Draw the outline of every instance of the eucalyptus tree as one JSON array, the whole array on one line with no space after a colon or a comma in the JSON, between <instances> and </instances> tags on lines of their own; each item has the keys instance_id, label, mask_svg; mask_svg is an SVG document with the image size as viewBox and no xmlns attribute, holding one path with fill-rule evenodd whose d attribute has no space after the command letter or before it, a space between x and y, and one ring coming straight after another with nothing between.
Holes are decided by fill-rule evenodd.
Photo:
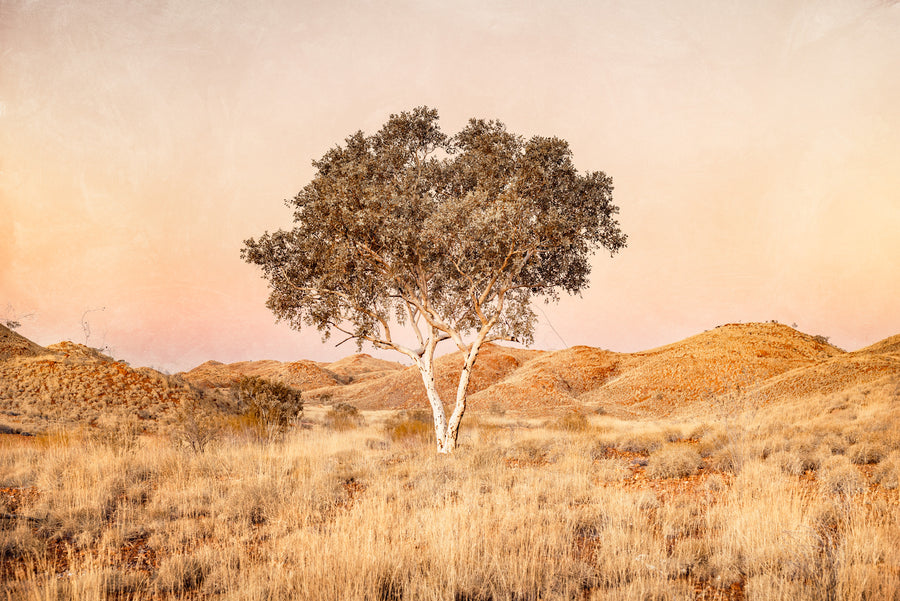
<instances>
[{"instance_id":1,"label":"eucalyptus tree","mask_svg":"<svg viewBox=\"0 0 900 601\"><path fill-rule=\"evenodd\" d=\"M354 133L313 162L315 176L288 204L294 209L294 227L246 240L241 258L260 267L271 291L266 306L296 329L309 325L323 332L323 340L338 331L361 347L366 343L405 354L417 365L432 409L438 453L453 452L466 405L469 378L481 348L490 341L532 342L536 316L530 304L536 298L557 301L561 292L575 294L587 288L591 254L602 247L612 255L625 246L626 237L620 230L612 197L612 178L601 172L577 173L567 141L554 137L524 137L509 132L501 121L474 119L452 137L440 131L436 109L421 107L392 116L376 134ZM446 339L454 342L464 357L450 419L435 386L434 350Z\"/></svg>"}]
</instances>

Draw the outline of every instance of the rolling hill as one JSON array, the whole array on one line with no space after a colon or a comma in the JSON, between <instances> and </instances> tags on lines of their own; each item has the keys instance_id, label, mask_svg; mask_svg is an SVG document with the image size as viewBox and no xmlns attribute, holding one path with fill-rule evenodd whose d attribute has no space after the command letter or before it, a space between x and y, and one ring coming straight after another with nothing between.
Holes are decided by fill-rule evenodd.
<instances>
[{"instance_id":1,"label":"rolling hill","mask_svg":"<svg viewBox=\"0 0 900 601\"><path fill-rule=\"evenodd\" d=\"M212 394L175 377L168 376L149 368L133 368L84 345L68 342L42 347L0 325L0 419L37 431L78 424L88 427L104 425L114 427L127 422L136 424L139 429L152 432L175 418L176 411L185 401L206 406L208 401L216 401Z\"/></svg>"},{"instance_id":2,"label":"rolling hill","mask_svg":"<svg viewBox=\"0 0 900 601\"><path fill-rule=\"evenodd\" d=\"M531 350L486 344L474 368L469 389L470 411L507 411L537 415L568 409L599 410L631 416L661 416L702 411L713 403L748 402L758 406L857 389L885 389L888 395L900 396L900 336L894 336L854 352L845 352L818 338L777 323L728 324L665 346L637 353L618 353L582 345L559 351ZM68 342L42 347L0 325L0 417L40 429L69 422L94 425L132 419L150 431L173 420L176 410L186 402L224 403L229 388L244 375L277 380L302 390L307 403L350 403L361 409L427 409L428 405L417 369L359 353L331 363L303 360L288 362L265 360L224 364L211 360L185 373L168 376L148 368L133 368L86 346ZM446 404L452 404L463 356L457 351L436 359L436 385Z\"/></svg>"}]
</instances>

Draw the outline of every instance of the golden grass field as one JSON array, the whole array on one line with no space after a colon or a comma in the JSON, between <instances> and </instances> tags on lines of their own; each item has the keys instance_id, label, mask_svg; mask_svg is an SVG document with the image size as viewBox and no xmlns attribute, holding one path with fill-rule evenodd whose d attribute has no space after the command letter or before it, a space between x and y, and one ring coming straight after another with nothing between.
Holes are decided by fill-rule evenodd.
<instances>
[{"instance_id":1,"label":"golden grass field","mask_svg":"<svg viewBox=\"0 0 900 601\"><path fill-rule=\"evenodd\" d=\"M435 454L430 416L394 409L362 410L308 404L301 419L282 435L265 431L244 416L213 410L218 396L159 375L164 389L183 396L171 401L159 394L143 410L137 391L115 410L92 406L107 419L83 420L78 410L57 406L53 391L7 378L0 430L0 599L284 599L510 601L605 599L900 599L900 376L895 339L852 354L811 342L797 354L781 336L765 347L737 343L733 328L715 345L703 334L681 344L629 356L579 349L534 355L523 367L496 348L484 374L482 396L494 386L518 400L509 407L486 403L463 419L461 446L452 457ZM610 400L536 410L544 384L573 398L597 399L598 391L632 391L631 405ZM356 358L368 367L336 374L367 387L404 372ZM45 357L35 350L31 357L13 353L0 364L5 376L31 372ZM104 375L114 369L134 380L129 367L104 361L74 364L78 387L88 366ZM134 413L166 404L151 429ZM702 370L711 349L737 359ZM517 382L531 383L535 400L522 411L523 388ZM38 390L17 410L15 391ZM92 391L65 389L70 404ZM206 414L187 411L194 404L204 405ZM61 374L72 358L57 358Z\"/></svg>"},{"instance_id":2,"label":"golden grass field","mask_svg":"<svg viewBox=\"0 0 900 601\"><path fill-rule=\"evenodd\" d=\"M636 599L900 599L900 506L898 502L900 435L897 398L863 391L768 411L714 406L702 417L655 420L623 420L607 416L571 413L539 421L485 415L468 420L462 448L451 458L434 454L428 424L387 411L363 413L367 424L330 427L326 408L308 409L305 427L291 430L282 440L262 440L231 430L201 452L191 452L165 436L136 436L123 429L100 436L92 432L0 437L0 566L0 595L12 599L450 599L455 600Z\"/></svg>"}]
</instances>

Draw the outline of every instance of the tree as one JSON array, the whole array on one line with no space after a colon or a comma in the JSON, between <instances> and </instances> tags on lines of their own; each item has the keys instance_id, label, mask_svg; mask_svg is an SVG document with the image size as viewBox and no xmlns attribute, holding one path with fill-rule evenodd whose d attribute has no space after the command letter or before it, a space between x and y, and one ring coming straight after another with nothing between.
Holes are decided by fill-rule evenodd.
<instances>
[{"instance_id":1,"label":"tree","mask_svg":"<svg viewBox=\"0 0 900 601\"><path fill-rule=\"evenodd\" d=\"M398 351L413 360L421 375L432 410L438 452L453 452L466 405L469 378L480 349L489 341L504 340L531 344L536 317L530 303L536 297L557 301L561 290L574 295L587 287L591 254L601 247L613 254L625 246L626 238L613 216L619 211L612 201L612 179L601 172L577 173L567 141L553 137L524 138L509 132L501 122L472 119L456 136L445 135L439 128L437 110L421 107L393 116L374 136L356 132L312 164L318 172L288 204L294 208L294 227L246 240L241 258L260 267L271 288L267 306L295 329L311 325L323 332L323 340L336 330L357 343ZM439 342L451 339L465 356L450 420L435 387L434 354ZM413 342L404 344L395 331L401 326Z\"/></svg>"}]
</instances>

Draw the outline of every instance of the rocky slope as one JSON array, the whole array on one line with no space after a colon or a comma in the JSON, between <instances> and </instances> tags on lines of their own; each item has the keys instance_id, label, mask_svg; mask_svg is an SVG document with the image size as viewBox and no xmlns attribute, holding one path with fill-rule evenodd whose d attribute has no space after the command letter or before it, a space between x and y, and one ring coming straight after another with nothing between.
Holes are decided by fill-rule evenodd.
<instances>
[{"instance_id":1,"label":"rocky slope","mask_svg":"<svg viewBox=\"0 0 900 601\"><path fill-rule=\"evenodd\" d=\"M115 427L131 422L144 431L155 431L175 420L178 409L186 402L203 407L216 400L213 395L178 378L166 375L148 368L134 368L83 345L65 342L43 348L0 325L0 420L35 432L75 423L88 427L104 426Z\"/></svg>"},{"instance_id":2,"label":"rocky slope","mask_svg":"<svg viewBox=\"0 0 900 601\"><path fill-rule=\"evenodd\" d=\"M351 403L362 409L377 409L392 408L399 409L428 408L428 403L419 372L415 367L406 367L378 377L371 377L355 381L349 384L310 390L307 398L318 398L332 403L341 402ZM511 348L487 343L480 353L470 379L469 394L473 395L493 385L518 369L531 359L544 353L539 351ZM437 390L446 403L454 402L459 374L465 360L460 351L439 357L435 361L435 378ZM486 409L476 401L473 409Z\"/></svg>"},{"instance_id":3,"label":"rocky slope","mask_svg":"<svg viewBox=\"0 0 900 601\"><path fill-rule=\"evenodd\" d=\"M900 336L894 336L855 352L845 352L823 341L777 323L726 325L666 346L637 353L619 353L583 346L550 352L486 345L477 361L469 387L470 411L512 411L538 415L565 409L598 410L628 415L655 416L700 412L730 402L759 406L845 391L882 389L889 398L900 397ZM174 420L180 406L225 403L228 390L242 376L261 376L302 389L306 402L351 403L362 409L428 409L418 370L360 353L331 363L304 360L292 362L252 361L227 364L209 361L186 373L168 376L147 368L134 368L82 345L66 342L43 348L0 325L0 420L42 428L73 422L94 426L134 419L151 431ZM458 351L436 359L436 386L447 404L452 404L463 357Z\"/></svg>"},{"instance_id":4,"label":"rocky slope","mask_svg":"<svg viewBox=\"0 0 900 601\"><path fill-rule=\"evenodd\" d=\"M342 386L388 375L404 369L402 364L374 358L366 354L357 354L332 363L322 363L306 360L285 363L273 360L249 361L226 364L215 361L209 361L181 375L187 381L205 388L228 388L243 377L260 377L281 382L304 391L308 391L336 386Z\"/></svg>"},{"instance_id":5,"label":"rocky slope","mask_svg":"<svg viewBox=\"0 0 900 601\"><path fill-rule=\"evenodd\" d=\"M815 394L831 394L869 382L890 387L900 384L900 355L896 355L900 337L890 338L854 353L847 353L822 340L778 323L729 324L668 345L638 353L617 353L589 347L578 347L552 352L531 351L490 345L478 359L470 389L470 408L474 411L512 410L538 414L561 409L603 410L620 414L659 416L702 411L714 404L737 402L763 405ZM309 391L309 398L321 398L331 402L349 402L363 408L427 408L424 393L416 369L410 368L354 385L338 384ZM453 353L437 360L438 389L447 404L453 403L461 354Z\"/></svg>"}]
</instances>

